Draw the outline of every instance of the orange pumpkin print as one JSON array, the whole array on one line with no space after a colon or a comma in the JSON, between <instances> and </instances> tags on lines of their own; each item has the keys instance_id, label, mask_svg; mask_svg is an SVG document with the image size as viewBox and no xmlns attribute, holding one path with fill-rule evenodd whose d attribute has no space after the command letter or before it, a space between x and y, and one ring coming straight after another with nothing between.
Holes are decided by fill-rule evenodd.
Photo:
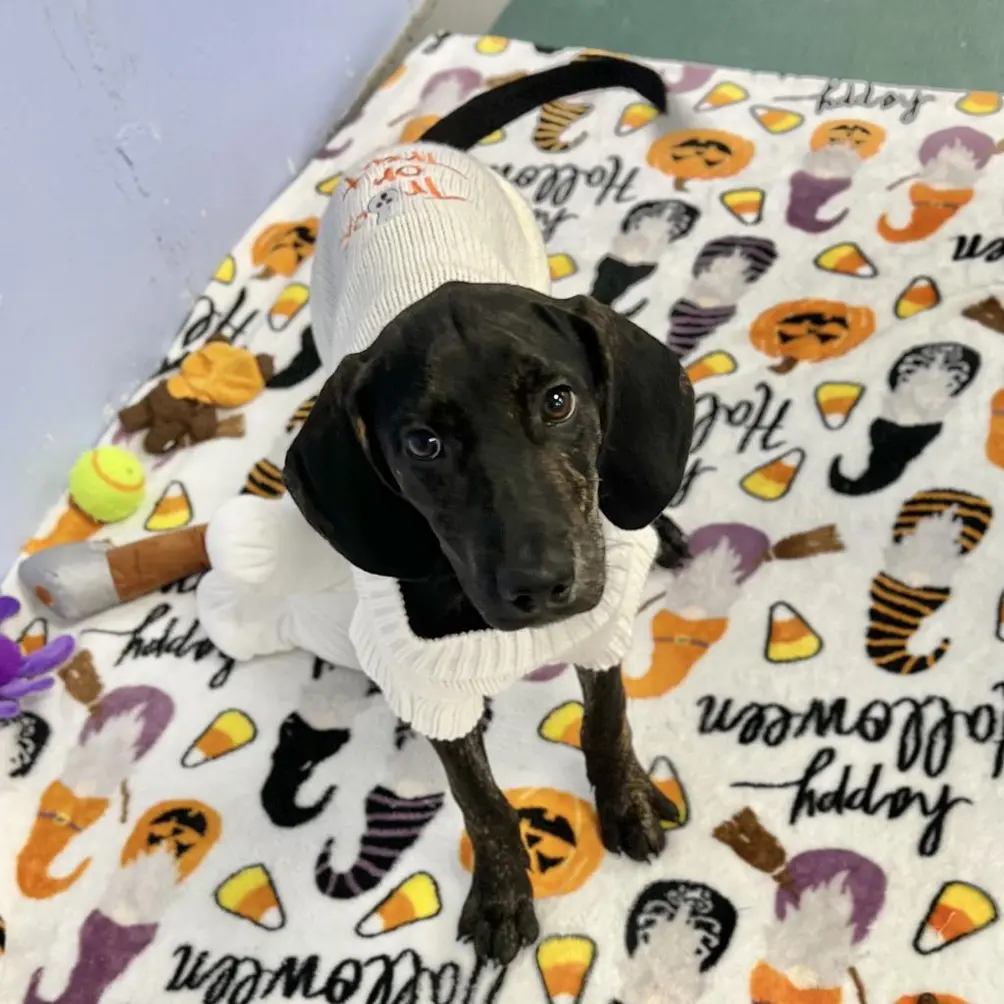
<instances>
[{"instance_id":1,"label":"orange pumpkin print","mask_svg":"<svg viewBox=\"0 0 1004 1004\"><path fill-rule=\"evenodd\" d=\"M770 369L782 374L789 371L799 362L817 363L842 356L866 340L875 331L875 317L871 308L821 299L806 299L781 303L761 313L750 327L750 339L753 347L779 362Z\"/></svg>"},{"instance_id":2,"label":"orange pumpkin print","mask_svg":"<svg viewBox=\"0 0 1004 1004\"><path fill-rule=\"evenodd\" d=\"M817 127L810 138L810 148L815 151L828 146L841 145L851 148L863 159L867 159L879 152L887 135L883 128L873 123L852 119L838 119L824 122Z\"/></svg>"},{"instance_id":3,"label":"orange pumpkin print","mask_svg":"<svg viewBox=\"0 0 1004 1004\"><path fill-rule=\"evenodd\" d=\"M673 187L683 191L688 180L710 180L732 177L744 169L751 161L755 152L755 145L747 139L725 131L708 129L687 129L666 133L652 144L647 155L647 164L676 179Z\"/></svg>"},{"instance_id":4,"label":"orange pumpkin print","mask_svg":"<svg viewBox=\"0 0 1004 1004\"><path fill-rule=\"evenodd\" d=\"M506 790L504 794L519 816L521 838L527 851L529 876L535 898L566 895L579 889L595 872L605 853L595 812L589 803L571 794L556 789L527 787ZM473 871L473 848L466 830L461 837L459 855L461 864L467 871Z\"/></svg>"},{"instance_id":5,"label":"orange pumpkin print","mask_svg":"<svg viewBox=\"0 0 1004 1004\"><path fill-rule=\"evenodd\" d=\"M132 863L142 854L150 855L159 851L166 852L174 858L179 881L195 870L219 838L221 831L220 817L214 809L196 800L162 801L149 808L137 822L122 850L121 863L125 865Z\"/></svg>"},{"instance_id":6,"label":"orange pumpkin print","mask_svg":"<svg viewBox=\"0 0 1004 1004\"><path fill-rule=\"evenodd\" d=\"M316 242L319 224L318 217L309 217L299 221L272 224L264 228L255 239L251 252L252 265L262 267L256 278L266 279L276 275L292 277L303 261L312 256Z\"/></svg>"}]
</instances>

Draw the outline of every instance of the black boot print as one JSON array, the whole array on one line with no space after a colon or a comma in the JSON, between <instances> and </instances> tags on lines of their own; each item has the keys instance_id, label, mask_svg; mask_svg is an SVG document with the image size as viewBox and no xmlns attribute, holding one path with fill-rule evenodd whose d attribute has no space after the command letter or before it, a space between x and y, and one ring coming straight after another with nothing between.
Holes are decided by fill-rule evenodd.
<instances>
[{"instance_id":1,"label":"black boot print","mask_svg":"<svg viewBox=\"0 0 1004 1004\"><path fill-rule=\"evenodd\" d=\"M337 753L351 737L351 730L344 728L318 730L307 724L297 712L293 712L281 723L277 745L272 755L272 766L261 790L261 802L266 813L274 825L285 828L297 827L316 818L329 804L336 790L335 786L329 786L321 797L310 805L300 805L297 801L298 790L312 775L317 766Z\"/></svg>"},{"instance_id":2,"label":"black boot print","mask_svg":"<svg viewBox=\"0 0 1004 1004\"><path fill-rule=\"evenodd\" d=\"M833 491L846 495L857 496L877 492L894 483L903 473L911 461L917 458L942 430L942 423L908 426L901 426L879 417L871 425L869 432L871 446L867 468L858 478L850 478L843 474L840 468L842 456L834 457L829 474L829 482Z\"/></svg>"},{"instance_id":3,"label":"black boot print","mask_svg":"<svg viewBox=\"0 0 1004 1004\"><path fill-rule=\"evenodd\" d=\"M319 765L333 756L350 740L352 726L373 695L372 684L363 674L315 658L310 681L304 687L297 710L288 715L280 727L277 745L272 755L272 766L261 790L260 799L267 815L276 826L290 828L302 825L317 817L329 804L337 789L332 785L312 804L304 806L297 803L297 794Z\"/></svg>"},{"instance_id":4,"label":"black boot print","mask_svg":"<svg viewBox=\"0 0 1004 1004\"><path fill-rule=\"evenodd\" d=\"M841 471L842 456L835 457L830 467L829 482L834 492L855 496L877 492L894 483L906 469L941 432L944 418L957 398L972 382L980 368L980 355L974 350L957 342L942 342L915 347L903 354L890 371L888 379L890 390L883 407L883 414L873 421L870 430L871 449L866 470L856 478L850 478Z\"/></svg>"},{"instance_id":5,"label":"black boot print","mask_svg":"<svg viewBox=\"0 0 1004 1004\"><path fill-rule=\"evenodd\" d=\"M632 263L607 254L599 261L593 286L590 295L599 302L606 305L611 305L630 288L645 279L655 271L656 263L650 262Z\"/></svg>"},{"instance_id":6,"label":"black boot print","mask_svg":"<svg viewBox=\"0 0 1004 1004\"><path fill-rule=\"evenodd\" d=\"M930 489L916 494L906 501L900 511L893 530L893 542L885 557L885 568L874 577L870 590L871 603L865 648L873 664L887 672L906 675L925 671L937 664L951 648L951 639L942 639L931 652L918 655L910 652L911 640L924 622L950 599L952 578L963 557L979 545L992 524L993 512L991 504L982 497L954 489Z\"/></svg>"},{"instance_id":7,"label":"black boot print","mask_svg":"<svg viewBox=\"0 0 1004 1004\"><path fill-rule=\"evenodd\" d=\"M295 386L306 380L319 370L321 365L320 358L317 352L312 329L308 324L301 333L301 348L283 369L276 371L266 383L266 387L270 389L287 389Z\"/></svg>"},{"instance_id":8,"label":"black boot print","mask_svg":"<svg viewBox=\"0 0 1004 1004\"><path fill-rule=\"evenodd\" d=\"M699 253L692 268L692 280L685 295L671 306L670 325L666 341L669 348L680 358L687 356L697 344L735 316L739 298L760 278L769 271L777 256L776 246L770 239L740 236L731 236L710 241Z\"/></svg>"},{"instance_id":9,"label":"black boot print","mask_svg":"<svg viewBox=\"0 0 1004 1004\"><path fill-rule=\"evenodd\" d=\"M603 304L612 305L632 287L646 278L655 271L659 259L669 246L689 234L701 214L697 208L679 199L645 201L632 207L623 220L609 252L599 262L590 295ZM631 309L630 314L638 313L649 302L645 299Z\"/></svg>"},{"instance_id":10,"label":"black boot print","mask_svg":"<svg viewBox=\"0 0 1004 1004\"><path fill-rule=\"evenodd\" d=\"M367 796L365 804L366 826L356 861L347 872L336 872L330 862L335 839L326 840L315 866L315 880L318 890L325 896L338 899L354 898L376 887L392 869L398 860L416 841L443 805L444 795L439 793L413 798L403 798L388 788L378 785Z\"/></svg>"},{"instance_id":11,"label":"black boot print","mask_svg":"<svg viewBox=\"0 0 1004 1004\"><path fill-rule=\"evenodd\" d=\"M408 735L407 726L395 730L397 752L393 757L391 776L387 783L375 786L365 798L365 827L356 861L346 872L336 872L331 862L334 838L326 839L315 866L315 884L324 896L337 899L353 898L375 888L393 868L399 859L419 838L443 805L446 780L430 745L422 739Z\"/></svg>"}]
</instances>

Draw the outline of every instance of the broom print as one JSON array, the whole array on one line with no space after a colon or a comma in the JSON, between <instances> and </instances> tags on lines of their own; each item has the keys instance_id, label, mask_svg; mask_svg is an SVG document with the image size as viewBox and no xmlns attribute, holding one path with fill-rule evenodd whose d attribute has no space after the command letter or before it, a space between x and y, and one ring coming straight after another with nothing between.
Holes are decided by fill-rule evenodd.
<instances>
[{"instance_id":1,"label":"broom print","mask_svg":"<svg viewBox=\"0 0 1004 1004\"><path fill-rule=\"evenodd\" d=\"M783 1002L787 1004L842 1004L842 987L848 976L855 985L860 1004L867 1004L863 984L856 967L861 942L867 937L885 902L886 876L873 861L849 850L827 849L804 852L790 858L775 836L763 827L753 810L747 807L715 828L712 835L754 868L775 880L774 921L769 928L764 955L750 974L750 995L753 1001Z\"/></svg>"},{"instance_id":2,"label":"broom print","mask_svg":"<svg viewBox=\"0 0 1004 1004\"><path fill-rule=\"evenodd\" d=\"M735 316L739 299L759 279L769 271L778 255L773 241L765 238L734 236L712 240L699 252L692 269L692 280L685 294L671 306L667 346L680 358L687 356L701 341Z\"/></svg>"},{"instance_id":3,"label":"broom print","mask_svg":"<svg viewBox=\"0 0 1004 1004\"><path fill-rule=\"evenodd\" d=\"M633 206L625 216L609 253L603 256L598 263L590 295L600 303L611 305L632 287L653 273L661 256L670 245L689 234L700 216L700 211L690 204L677 199L647 201ZM645 298L629 312L631 317L648 304Z\"/></svg>"},{"instance_id":4,"label":"broom print","mask_svg":"<svg viewBox=\"0 0 1004 1004\"><path fill-rule=\"evenodd\" d=\"M949 600L951 580L963 557L978 546L990 528L993 516L992 505L984 498L957 489L930 489L916 494L906 501L898 514L893 532L893 540L885 555L885 568L874 577L870 590L871 602L866 640L867 654L875 666L888 672L904 675L925 671L936 665L951 648L951 640L945 637L930 653L912 654L909 645L924 622Z\"/></svg>"},{"instance_id":5,"label":"broom print","mask_svg":"<svg viewBox=\"0 0 1004 1004\"><path fill-rule=\"evenodd\" d=\"M433 756L430 744L418 740L406 742L395 755L388 786L378 785L371 790L365 800L365 828L356 862L345 872L337 872L331 862L335 838L326 839L315 866L315 885L324 896L336 899L350 899L376 888L392 869L400 857L416 842L443 805L445 797L441 789L445 780L437 763L432 763Z\"/></svg>"},{"instance_id":6,"label":"broom print","mask_svg":"<svg viewBox=\"0 0 1004 1004\"><path fill-rule=\"evenodd\" d=\"M969 387L980 369L980 356L976 351L958 342L941 342L915 347L905 352L893 366L888 377L890 389L880 416L873 421L869 431L871 447L867 469L857 478L848 478L841 470L842 456L835 457L830 467L829 482L832 489L841 494L857 496L876 492L894 483L905 470L942 431L944 419L959 395Z\"/></svg>"},{"instance_id":7,"label":"broom print","mask_svg":"<svg viewBox=\"0 0 1004 1004\"><path fill-rule=\"evenodd\" d=\"M1004 334L1004 307L996 297L990 296L973 303L963 309L962 316L977 323L986 328L999 334Z\"/></svg>"},{"instance_id":8,"label":"broom print","mask_svg":"<svg viewBox=\"0 0 1004 1004\"><path fill-rule=\"evenodd\" d=\"M661 599L663 605L650 622L653 644L652 660L647 671L639 678L623 674L625 692L631 698L652 698L661 696L682 683L695 665L724 635L728 625L728 611L738 595L740 587L765 561L801 559L841 551L845 548L833 524L786 536L773 544L765 533L744 523L709 524L697 530L687 538L692 559L672 576L663 595L650 600L648 605Z\"/></svg>"}]
</instances>

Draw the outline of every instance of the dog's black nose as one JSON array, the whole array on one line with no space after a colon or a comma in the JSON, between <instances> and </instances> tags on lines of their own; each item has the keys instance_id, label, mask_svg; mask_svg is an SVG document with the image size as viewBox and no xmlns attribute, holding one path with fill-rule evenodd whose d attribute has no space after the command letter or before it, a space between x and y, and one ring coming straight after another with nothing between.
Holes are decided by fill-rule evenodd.
<instances>
[{"instance_id":1,"label":"dog's black nose","mask_svg":"<svg viewBox=\"0 0 1004 1004\"><path fill-rule=\"evenodd\" d=\"M498 587L501 598L523 615L531 615L546 611L558 611L570 602L573 594L574 570L571 556L549 558L542 554L533 563L503 569L498 576Z\"/></svg>"}]
</instances>

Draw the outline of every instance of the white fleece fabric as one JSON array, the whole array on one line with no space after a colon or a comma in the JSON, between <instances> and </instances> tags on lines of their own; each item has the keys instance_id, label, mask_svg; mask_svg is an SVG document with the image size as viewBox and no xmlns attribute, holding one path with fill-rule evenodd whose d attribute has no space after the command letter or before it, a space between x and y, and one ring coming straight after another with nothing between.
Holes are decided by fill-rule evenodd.
<instances>
[{"instance_id":1,"label":"white fleece fabric","mask_svg":"<svg viewBox=\"0 0 1004 1004\"><path fill-rule=\"evenodd\" d=\"M419 639L410 629L397 582L352 567L315 533L288 498L277 502L244 496L224 504L211 521L207 544L214 570L199 584L199 617L215 644L241 660L301 647L331 662L360 669L380 687L394 712L418 732L441 741L460 738L479 724L485 701L545 663L570 662L595 670L620 664L630 646L633 624L658 541L653 530L626 532L603 520L608 578L601 602L592 610L547 627L508 632L479 631L436 640ZM311 280L312 324L325 373L331 374L345 355L368 348L391 319L448 281L514 284L545 293L551 291L547 256L531 210L518 193L497 174L465 154L435 143L391 146L346 172L321 223Z\"/></svg>"}]
</instances>

